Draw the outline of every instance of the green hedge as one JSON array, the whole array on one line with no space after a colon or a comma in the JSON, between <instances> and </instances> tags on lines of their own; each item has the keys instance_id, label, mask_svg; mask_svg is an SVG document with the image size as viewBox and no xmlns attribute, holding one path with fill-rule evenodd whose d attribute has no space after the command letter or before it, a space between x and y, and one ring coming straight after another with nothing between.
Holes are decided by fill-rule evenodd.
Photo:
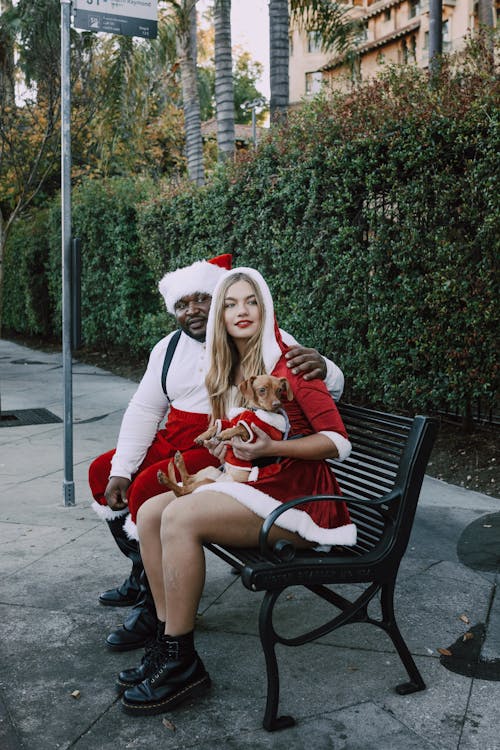
<instances>
[{"instance_id":1,"label":"green hedge","mask_svg":"<svg viewBox=\"0 0 500 750\"><path fill-rule=\"evenodd\" d=\"M85 241L84 334L87 342L102 347L114 342L141 353L171 326L163 311L155 284L164 272L193 260L232 251L237 265L253 265L265 273L274 295L280 324L302 341L331 356L343 369L347 379L346 397L404 411L454 409L466 415L472 400L481 399L485 406L494 404L497 383L498 279L496 268L500 230L498 196L498 82L482 62L471 58L459 68L443 65L440 81L430 88L425 74L414 68L388 68L383 77L348 95L316 100L293 114L286 125L273 131L254 153L244 155L237 163L218 170L205 187L156 188L122 180L85 184L74 196L74 226Z\"/></svg>"}]
</instances>

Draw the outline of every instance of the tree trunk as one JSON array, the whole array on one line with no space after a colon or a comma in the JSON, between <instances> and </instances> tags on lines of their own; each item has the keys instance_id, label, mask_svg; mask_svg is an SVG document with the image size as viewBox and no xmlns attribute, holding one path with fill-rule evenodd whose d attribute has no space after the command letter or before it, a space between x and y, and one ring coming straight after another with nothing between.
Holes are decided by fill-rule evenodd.
<instances>
[{"instance_id":1,"label":"tree trunk","mask_svg":"<svg viewBox=\"0 0 500 750\"><path fill-rule=\"evenodd\" d=\"M184 22L178 26L177 37L177 47L179 58L185 125L186 153L189 179L199 185L204 185L203 153L201 129L200 105L197 84L196 64L197 58L196 31L196 0L184 0L182 10L184 18Z\"/></svg>"},{"instance_id":2,"label":"tree trunk","mask_svg":"<svg viewBox=\"0 0 500 750\"><path fill-rule=\"evenodd\" d=\"M492 0L478 0L478 21L480 25L489 28L493 28L494 24L493 15L493 7Z\"/></svg>"},{"instance_id":3,"label":"tree trunk","mask_svg":"<svg viewBox=\"0 0 500 750\"><path fill-rule=\"evenodd\" d=\"M270 106L271 122L278 122L285 119L289 103L289 14L288 0L269 0L270 42Z\"/></svg>"},{"instance_id":4,"label":"tree trunk","mask_svg":"<svg viewBox=\"0 0 500 750\"><path fill-rule=\"evenodd\" d=\"M215 95L216 101L218 154L219 162L234 157L235 141L234 88L233 83L231 33L231 0L216 0L214 11L215 45Z\"/></svg>"},{"instance_id":5,"label":"tree trunk","mask_svg":"<svg viewBox=\"0 0 500 750\"><path fill-rule=\"evenodd\" d=\"M13 35L10 31L6 23L0 31L0 104L1 108L15 106L15 78L14 71L15 67L14 56L14 39ZM0 15L12 9L12 4L11 0L0 0Z\"/></svg>"}]
</instances>

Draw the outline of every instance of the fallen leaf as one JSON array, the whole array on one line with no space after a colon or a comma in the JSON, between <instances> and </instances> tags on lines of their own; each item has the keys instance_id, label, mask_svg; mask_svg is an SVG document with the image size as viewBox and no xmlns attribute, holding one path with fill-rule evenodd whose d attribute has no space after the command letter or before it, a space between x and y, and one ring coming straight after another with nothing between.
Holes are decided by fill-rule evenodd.
<instances>
[{"instance_id":1,"label":"fallen leaf","mask_svg":"<svg viewBox=\"0 0 500 750\"><path fill-rule=\"evenodd\" d=\"M79 690L74 690L71 694L71 696L75 699L79 699L81 696L81 694Z\"/></svg>"},{"instance_id":2,"label":"fallen leaf","mask_svg":"<svg viewBox=\"0 0 500 750\"><path fill-rule=\"evenodd\" d=\"M472 639L474 638L474 634L470 631L469 631L465 633L462 639L463 641L467 641Z\"/></svg>"},{"instance_id":3,"label":"fallen leaf","mask_svg":"<svg viewBox=\"0 0 500 750\"><path fill-rule=\"evenodd\" d=\"M459 619L466 624L469 624L470 622L470 621L467 615L463 614L461 615L460 615Z\"/></svg>"},{"instance_id":4,"label":"fallen leaf","mask_svg":"<svg viewBox=\"0 0 500 750\"><path fill-rule=\"evenodd\" d=\"M176 726L166 718L163 718L162 722L163 726L170 730L175 732L176 730Z\"/></svg>"},{"instance_id":5,"label":"fallen leaf","mask_svg":"<svg viewBox=\"0 0 500 750\"><path fill-rule=\"evenodd\" d=\"M448 656L452 656L452 652L448 649L444 648L438 648L437 650L441 655Z\"/></svg>"}]
</instances>

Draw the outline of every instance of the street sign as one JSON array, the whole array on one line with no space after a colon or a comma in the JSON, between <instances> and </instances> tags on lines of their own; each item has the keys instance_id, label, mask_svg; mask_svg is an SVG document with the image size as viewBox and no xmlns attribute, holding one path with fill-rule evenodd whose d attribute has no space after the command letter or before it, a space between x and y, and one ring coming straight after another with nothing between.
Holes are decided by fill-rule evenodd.
<instances>
[{"instance_id":1,"label":"street sign","mask_svg":"<svg viewBox=\"0 0 500 750\"><path fill-rule=\"evenodd\" d=\"M157 0L73 0L74 18L74 24L75 28L99 32L103 32L128 36L135 36L152 39L157 37Z\"/></svg>"}]
</instances>

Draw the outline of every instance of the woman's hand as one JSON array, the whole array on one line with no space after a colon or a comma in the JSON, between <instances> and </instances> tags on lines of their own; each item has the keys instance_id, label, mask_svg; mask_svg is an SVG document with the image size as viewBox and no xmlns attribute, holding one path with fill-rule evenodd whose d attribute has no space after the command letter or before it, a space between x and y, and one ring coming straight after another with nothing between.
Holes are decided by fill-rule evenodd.
<instances>
[{"instance_id":1,"label":"woman's hand","mask_svg":"<svg viewBox=\"0 0 500 750\"><path fill-rule=\"evenodd\" d=\"M243 441L240 436L232 439L231 444L235 455L238 459L252 461L257 458L265 456L276 455L275 449L273 452L273 447L276 443L270 438L268 434L256 425L251 425L251 428L256 437L254 441Z\"/></svg>"},{"instance_id":2,"label":"woman's hand","mask_svg":"<svg viewBox=\"0 0 500 750\"><path fill-rule=\"evenodd\" d=\"M212 439L206 441L205 440L203 444L210 454L217 458L221 463L224 463L226 453L227 449L227 444L216 439L212 437Z\"/></svg>"}]
</instances>

